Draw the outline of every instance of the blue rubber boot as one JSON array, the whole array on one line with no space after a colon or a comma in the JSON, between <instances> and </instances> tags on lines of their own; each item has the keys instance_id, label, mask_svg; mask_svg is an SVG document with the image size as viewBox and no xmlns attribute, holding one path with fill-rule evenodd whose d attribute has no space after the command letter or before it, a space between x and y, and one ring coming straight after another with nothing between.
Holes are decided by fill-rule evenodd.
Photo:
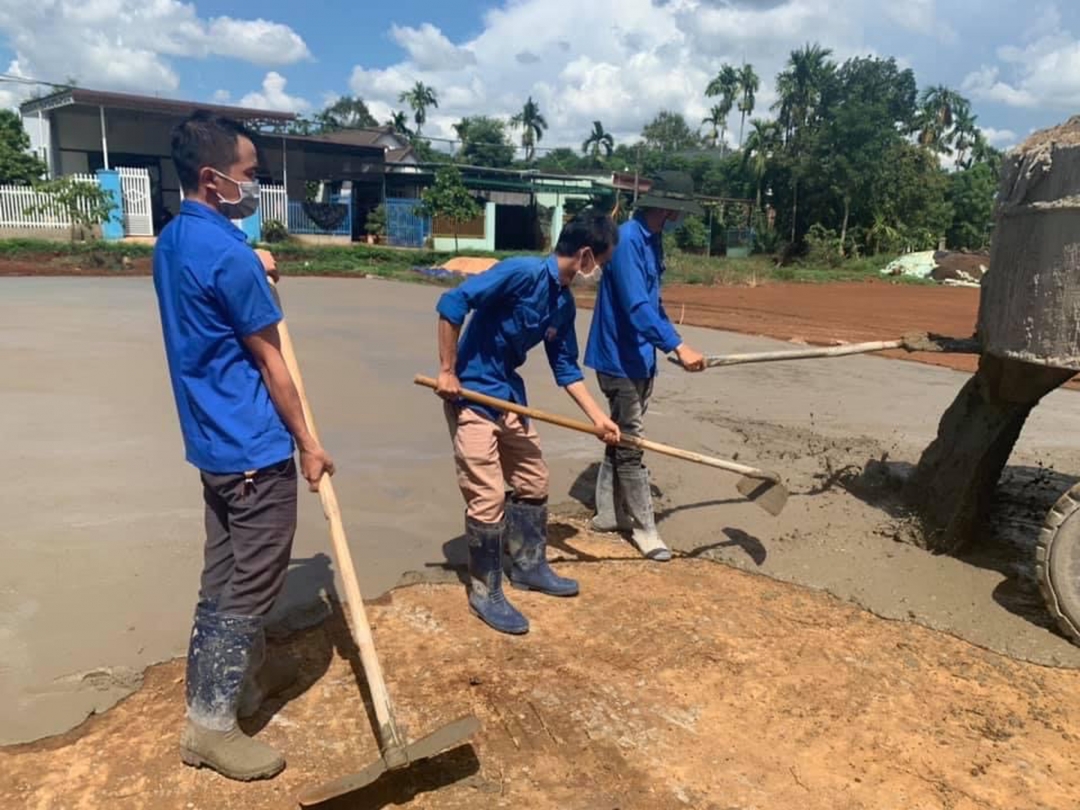
<instances>
[{"instance_id":1,"label":"blue rubber boot","mask_svg":"<svg viewBox=\"0 0 1080 810\"><path fill-rule=\"evenodd\" d=\"M189 646L186 681L187 723L181 737L180 753L183 763L195 767L208 767L229 778L241 781L270 778L285 768L285 760L273 748L244 734L237 725L237 714L244 685L248 677L263 629L262 618L220 613L201 603L197 609Z\"/></svg>"},{"instance_id":2,"label":"blue rubber boot","mask_svg":"<svg viewBox=\"0 0 1080 810\"><path fill-rule=\"evenodd\" d=\"M469 569L470 581L468 601L471 611L487 624L497 631L514 635L522 635L529 631L529 622L504 596L502 588L502 556L506 523L485 524L466 517L466 534L469 545Z\"/></svg>"},{"instance_id":3,"label":"blue rubber boot","mask_svg":"<svg viewBox=\"0 0 1080 810\"><path fill-rule=\"evenodd\" d=\"M579 594L579 586L576 580L560 577L551 569L546 559L548 510L546 505L509 501L506 507L508 527L508 547L511 559L510 579L514 588L537 591L549 595L561 597L571 597Z\"/></svg>"}]
</instances>

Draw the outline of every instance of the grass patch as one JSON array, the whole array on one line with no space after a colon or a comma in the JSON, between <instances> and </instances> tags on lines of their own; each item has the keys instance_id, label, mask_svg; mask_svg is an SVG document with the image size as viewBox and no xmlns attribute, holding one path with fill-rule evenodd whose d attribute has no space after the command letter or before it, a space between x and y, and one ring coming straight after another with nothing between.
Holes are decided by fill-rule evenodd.
<instances>
[{"instance_id":1,"label":"grass patch","mask_svg":"<svg viewBox=\"0 0 1080 810\"><path fill-rule=\"evenodd\" d=\"M745 258L711 257L678 252L673 252L667 259L666 283L712 286L757 286L763 284L780 282L813 283L857 282L871 280L881 280L895 283L934 284L932 281L907 277L883 277L880 272L894 257L884 256L849 259L829 264L803 260L779 267L771 256L755 255Z\"/></svg>"},{"instance_id":2,"label":"grass patch","mask_svg":"<svg viewBox=\"0 0 1080 810\"><path fill-rule=\"evenodd\" d=\"M668 255L665 282L707 286L754 286L777 282L820 283L880 280L895 283L930 284L935 282L907 277L884 278L879 272L893 257L885 256L816 263L807 258L779 268L771 256L756 255L745 258L712 257L673 251ZM372 276L415 283L457 286L461 277L435 277L417 272L417 268L438 267L456 255L500 259L523 254L504 252L463 251L459 254L442 251L402 249L362 244L344 245L309 245L293 242L263 245L275 255L280 273L287 276ZM141 243L92 241L76 243L28 239L0 239L0 260L23 261L30 260L115 271L128 267L132 261L150 259L154 247Z\"/></svg>"}]
</instances>

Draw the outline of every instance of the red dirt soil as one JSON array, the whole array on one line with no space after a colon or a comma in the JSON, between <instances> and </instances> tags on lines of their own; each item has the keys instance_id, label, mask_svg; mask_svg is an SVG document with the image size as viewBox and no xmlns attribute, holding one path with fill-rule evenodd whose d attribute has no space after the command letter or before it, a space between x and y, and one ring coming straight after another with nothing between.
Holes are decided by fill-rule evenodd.
<instances>
[{"instance_id":1,"label":"red dirt soil","mask_svg":"<svg viewBox=\"0 0 1080 810\"><path fill-rule=\"evenodd\" d=\"M772 284L755 287L708 287L677 285L664 288L665 307L672 321L816 345L897 339L914 332L930 332L963 339L974 334L980 290L972 288L902 285L871 281L866 283L806 284ZM977 355L911 353L901 350L881 354L971 372L977 367Z\"/></svg>"}]
</instances>

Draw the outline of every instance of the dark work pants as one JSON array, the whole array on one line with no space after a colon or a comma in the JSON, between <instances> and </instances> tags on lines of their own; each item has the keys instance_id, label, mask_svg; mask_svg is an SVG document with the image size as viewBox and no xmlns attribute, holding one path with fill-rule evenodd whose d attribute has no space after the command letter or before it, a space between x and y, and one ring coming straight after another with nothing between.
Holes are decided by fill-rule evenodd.
<instances>
[{"instance_id":1,"label":"dark work pants","mask_svg":"<svg viewBox=\"0 0 1080 810\"><path fill-rule=\"evenodd\" d=\"M216 612L244 616L265 616L271 609L284 584L297 522L297 472L295 461L291 458L251 474L201 474L204 489L206 537L199 603L214 605Z\"/></svg>"},{"instance_id":2,"label":"dark work pants","mask_svg":"<svg viewBox=\"0 0 1080 810\"><path fill-rule=\"evenodd\" d=\"M642 437L644 432L644 419L653 390L653 378L645 379L630 379L611 376L598 372L598 385L608 400L611 419L619 426L621 432L627 436ZM608 459L616 469L638 467L642 466L643 451L635 448L609 445L606 450Z\"/></svg>"}]
</instances>

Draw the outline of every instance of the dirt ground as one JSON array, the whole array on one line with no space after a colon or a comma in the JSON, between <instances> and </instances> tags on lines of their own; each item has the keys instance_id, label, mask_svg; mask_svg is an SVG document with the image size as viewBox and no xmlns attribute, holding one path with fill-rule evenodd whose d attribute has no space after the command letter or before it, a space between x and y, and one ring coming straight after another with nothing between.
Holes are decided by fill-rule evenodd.
<instances>
[{"instance_id":1,"label":"dirt ground","mask_svg":"<svg viewBox=\"0 0 1080 810\"><path fill-rule=\"evenodd\" d=\"M583 597L569 602L513 593L534 626L521 640L497 636L468 614L457 575L463 560L458 501L432 399L411 389L411 374L428 368L434 287L315 279L289 282L286 306L323 431L339 462L338 487L366 594L390 593L371 608L377 640L401 718L414 739L469 711L483 722L473 748L452 752L422 771L390 779L341 807L497 807L743 810L955 810L1076 807L1080 804L1078 670L1080 651L1052 631L1031 575L1034 533L1048 507L1080 469L1075 393L1055 392L1036 410L1006 474L987 538L963 558L935 557L895 540L891 506L859 473L871 458L899 472L916 457L963 378L946 370L866 358L733 368L720 375L664 374L650 415L652 437L782 471L794 497L776 519L741 501L728 479L652 457L662 531L680 558L666 566L644 564L617 540L580 534L598 451L593 440L541 428L559 507L552 534L562 571L582 580ZM24 464L4 510L13 517L1 531L0 686L11 671L37 678L1 693L16 722L79 679L79 693L110 690L118 666L134 672L181 653L200 550L198 498L177 455L146 279L8 282L0 301L0 359L6 360L0 426ZM282 643L304 662L304 682L253 726L290 754L290 768L275 781L244 787L179 766L174 748L182 713L182 663L176 660L147 669L140 689L67 734L0 750L0 808L286 808L302 787L360 769L376 755L339 611L328 622ZM312 498L304 498L296 563L319 574L289 581L334 588L323 523ZM761 338L686 328L687 337L711 353L776 348ZM536 406L565 413L567 404L542 362L526 370ZM102 380L123 367L132 393L120 398ZM365 334L395 335L355 351ZM107 361L86 354L107 346Z\"/></svg>"},{"instance_id":2,"label":"dirt ground","mask_svg":"<svg viewBox=\"0 0 1080 810\"><path fill-rule=\"evenodd\" d=\"M458 585L421 585L396 590L370 610L399 718L413 739L471 712L483 726L471 743L332 805L341 808L411 807L436 809L525 806L553 810L654 810L689 807L707 810L945 810L1074 809L1080 801L1080 673L1022 664L915 625L886 621L821 594L687 557L663 566L637 560L618 539L585 535L574 522L555 523L562 572L580 578L583 596L567 601L514 592L511 597L532 619L532 634L515 640L489 631L465 610L463 591ZM254 719L251 730L288 752L289 768L273 781L244 786L178 764L175 744L182 712L182 663L177 661L150 669L141 691L67 735L48 742L0 750L0 806L42 810L59 808L264 810L292 807L301 789L358 770L378 755L353 672L357 666L339 609L327 622L273 647L302 661L301 684Z\"/></svg>"}]
</instances>

